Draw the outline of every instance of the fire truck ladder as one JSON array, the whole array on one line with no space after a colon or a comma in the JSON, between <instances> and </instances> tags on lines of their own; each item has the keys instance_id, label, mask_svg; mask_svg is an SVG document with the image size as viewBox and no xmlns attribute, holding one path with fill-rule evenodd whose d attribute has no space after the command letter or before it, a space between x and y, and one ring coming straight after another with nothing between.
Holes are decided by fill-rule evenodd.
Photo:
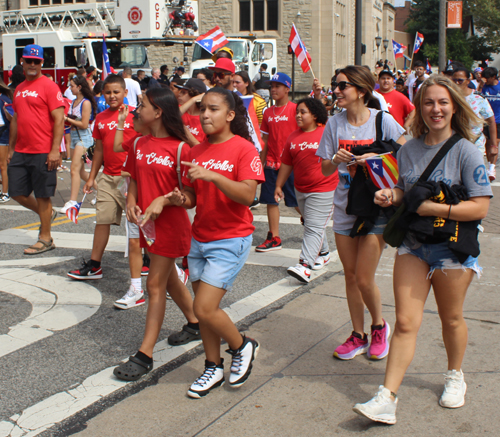
<instances>
[{"instance_id":1,"label":"fire truck ladder","mask_svg":"<svg viewBox=\"0 0 500 437\"><path fill-rule=\"evenodd\" d=\"M48 7L32 9L17 10L5 11L1 12L0 32L9 34L25 32L31 33L64 30L72 32L76 36L80 34L84 35L94 31L97 35L105 34L109 34L110 30L117 29L115 21L115 2L108 3L91 3L84 5L70 5L63 7Z\"/></svg>"}]
</instances>

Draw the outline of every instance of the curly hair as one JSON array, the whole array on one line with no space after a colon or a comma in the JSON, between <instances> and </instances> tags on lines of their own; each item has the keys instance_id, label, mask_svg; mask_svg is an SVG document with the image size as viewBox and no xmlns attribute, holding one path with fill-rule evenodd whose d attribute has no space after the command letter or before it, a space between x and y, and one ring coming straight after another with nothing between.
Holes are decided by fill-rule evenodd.
<instances>
[{"instance_id":1,"label":"curly hair","mask_svg":"<svg viewBox=\"0 0 500 437\"><path fill-rule=\"evenodd\" d=\"M77 86L81 86L80 90L84 98L90 101L92 109L92 114L96 115L97 111L97 105L95 100L93 91L91 90L89 85L85 77L81 76L75 76L69 81L74 83Z\"/></svg>"},{"instance_id":2,"label":"curly hair","mask_svg":"<svg viewBox=\"0 0 500 437\"><path fill-rule=\"evenodd\" d=\"M151 104L162 111L162 122L166 130L169 135L187 143L188 141L177 100L173 92L168 88L160 88L159 87L147 89L146 96Z\"/></svg>"},{"instance_id":3,"label":"curly hair","mask_svg":"<svg viewBox=\"0 0 500 437\"><path fill-rule=\"evenodd\" d=\"M328 113L324 104L320 100L308 97L302 99L297 102L297 111L300 104L304 104L315 119L317 124L326 124L328 120Z\"/></svg>"},{"instance_id":4,"label":"curly hair","mask_svg":"<svg viewBox=\"0 0 500 437\"><path fill-rule=\"evenodd\" d=\"M415 118L411 128L412 136L416 138L430 131L422 116L422 108L425 95L429 87L434 86L441 86L447 90L454 108L456 111L453 115L451 121L451 128L462 137L474 143L477 138L473 133L471 127L484 124L483 120L479 119L474 112L463 96L455 83L450 80L447 76L440 74L433 74L423 82L414 100L415 110Z\"/></svg>"},{"instance_id":5,"label":"curly hair","mask_svg":"<svg viewBox=\"0 0 500 437\"><path fill-rule=\"evenodd\" d=\"M232 133L252 142L248 127L247 120L249 121L248 112L241 98L237 94L220 87L209 89L205 95L213 93L219 94L223 99L229 111L235 111L235 118L230 123L230 129Z\"/></svg>"},{"instance_id":6,"label":"curly hair","mask_svg":"<svg viewBox=\"0 0 500 437\"><path fill-rule=\"evenodd\" d=\"M358 89L365 91L364 102L367 107L380 110L380 104L377 98L373 96L372 92L374 91L375 84L375 80L368 67L349 65L340 70L338 74L342 73L347 77L349 82L353 83Z\"/></svg>"}]
</instances>

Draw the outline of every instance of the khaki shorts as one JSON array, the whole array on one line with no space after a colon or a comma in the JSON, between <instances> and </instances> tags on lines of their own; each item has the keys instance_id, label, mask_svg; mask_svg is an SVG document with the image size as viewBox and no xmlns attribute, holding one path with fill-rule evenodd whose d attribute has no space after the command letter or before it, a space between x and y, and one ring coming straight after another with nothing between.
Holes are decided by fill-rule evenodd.
<instances>
[{"instance_id":1,"label":"khaki shorts","mask_svg":"<svg viewBox=\"0 0 500 437\"><path fill-rule=\"evenodd\" d=\"M121 223L122 213L125 208L126 202L125 198L117 187L123 176L112 176L102 173L96 180L98 189L97 190L96 215L96 225L109 224L120 225Z\"/></svg>"}]
</instances>

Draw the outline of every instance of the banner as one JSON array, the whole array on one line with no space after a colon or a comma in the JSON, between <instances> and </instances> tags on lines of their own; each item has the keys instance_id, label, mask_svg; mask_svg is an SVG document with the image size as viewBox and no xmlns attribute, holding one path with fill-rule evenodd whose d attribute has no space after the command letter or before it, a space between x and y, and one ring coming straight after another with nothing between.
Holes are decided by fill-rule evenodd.
<instances>
[{"instance_id":1,"label":"banner","mask_svg":"<svg viewBox=\"0 0 500 437\"><path fill-rule=\"evenodd\" d=\"M448 1L448 11L447 24L447 28L462 28L462 9L463 5L462 1Z\"/></svg>"}]
</instances>

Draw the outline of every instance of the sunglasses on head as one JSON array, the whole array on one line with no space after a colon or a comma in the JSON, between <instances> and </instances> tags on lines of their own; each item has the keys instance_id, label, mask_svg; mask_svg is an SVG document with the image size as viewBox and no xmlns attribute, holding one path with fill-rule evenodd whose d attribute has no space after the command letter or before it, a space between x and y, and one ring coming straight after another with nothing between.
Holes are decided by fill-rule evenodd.
<instances>
[{"instance_id":1,"label":"sunglasses on head","mask_svg":"<svg viewBox=\"0 0 500 437\"><path fill-rule=\"evenodd\" d=\"M42 60L41 59L31 58L24 58L24 61L28 64L33 64L37 65L41 64Z\"/></svg>"},{"instance_id":2,"label":"sunglasses on head","mask_svg":"<svg viewBox=\"0 0 500 437\"><path fill-rule=\"evenodd\" d=\"M332 86L334 90L338 87L341 91L345 90L347 87L347 85L353 86L357 86L354 84L346 81L342 81L337 83L335 81L332 85Z\"/></svg>"},{"instance_id":3,"label":"sunglasses on head","mask_svg":"<svg viewBox=\"0 0 500 437\"><path fill-rule=\"evenodd\" d=\"M218 78L222 79L226 76L232 74L229 72L214 72L213 78L214 76L214 78Z\"/></svg>"}]
</instances>

